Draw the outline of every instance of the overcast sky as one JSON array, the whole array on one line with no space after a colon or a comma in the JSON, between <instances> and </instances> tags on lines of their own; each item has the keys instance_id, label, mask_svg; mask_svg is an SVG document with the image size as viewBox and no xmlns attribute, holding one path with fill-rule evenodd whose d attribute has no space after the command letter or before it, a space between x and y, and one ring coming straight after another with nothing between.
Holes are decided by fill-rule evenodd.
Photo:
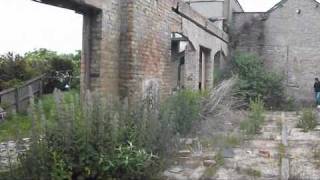
<instances>
[{"instance_id":1,"label":"overcast sky","mask_svg":"<svg viewBox=\"0 0 320 180\"><path fill-rule=\"evenodd\" d=\"M0 0L0 54L2 54L11 51L22 54L33 49L40 48L45 48L64 53L74 52L76 50L81 49L82 35L82 16L72 11L55 7L34 2L30 0ZM255 12L258 11L266 11L281 0L239 0L245 11Z\"/></svg>"},{"instance_id":2,"label":"overcast sky","mask_svg":"<svg viewBox=\"0 0 320 180\"><path fill-rule=\"evenodd\" d=\"M82 16L72 11L38 3L28 0L0 0L0 54L2 54L11 51L22 54L36 48L46 48L60 52L70 53L82 48Z\"/></svg>"},{"instance_id":3,"label":"overcast sky","mask_svg":"<svg viewBox=\"0 0 320 180\"><path fill-rule=\"evenodd\" d=\"M280 0L238 0L239 2L242 6L245 11L252 12L263 12L268 10L273 7L276 3L280 2Z\"/></svg>"}]
</instances>

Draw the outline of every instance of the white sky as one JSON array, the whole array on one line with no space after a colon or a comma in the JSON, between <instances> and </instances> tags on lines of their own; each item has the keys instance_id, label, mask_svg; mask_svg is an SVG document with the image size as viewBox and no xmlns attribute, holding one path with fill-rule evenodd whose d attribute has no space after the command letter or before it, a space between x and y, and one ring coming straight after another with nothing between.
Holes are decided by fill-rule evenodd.
<instances>
[{"instance_id":1,"label":"white sky","mask_svg":"<svg viewBox=\"0 0 320 180\"><path fill-rule=\"evenodd\" d=\"M9 51L22 54L36 48L45 48L63 53L69 53L82 48L82 15L77 14L73 11L68 10L47 5L34 2L30 0L0 0L0 55L9 52Z\"/></svg>"},{"instance_id":2,"label":"white sky","mask_svg":"<svg viewBox=\"0 0 320 180\"><path fill-rule=\"evenodd\" d=\"M282 0L238 0L239 2L242 6L244 10L244 11L251 12L263 12L268 10L274 6L276 4ZM320 0L315 0L319 2L320 2Z\"/></svg>"},{"instance_id":3,"label":"white sky","mask_svg":"<svg viewBox=\"0 0 320 180\"><path fill-rule=\"evenodd\" d=\"M82 16L72 11L38 3L28 0L0 0L0 54L2 54L10 51L22 54L28 51L39 48L45 48L63 53L69 53L82 48ZM239 0L245 11L256 12L266 11L281 0Z\"/></svg>"},{"instance_id":4,"label":"white sky","mask_svg":"<svg viewBox=\"0 0 320 180\"><path fill-rule=\"evenodd\" d=\"M280 0L238 0L239 2L242 6L244 10L244 11L253 12L263 12L268 10L273 7L276 3L280 2Z\"/></svg>"}]
</instances>

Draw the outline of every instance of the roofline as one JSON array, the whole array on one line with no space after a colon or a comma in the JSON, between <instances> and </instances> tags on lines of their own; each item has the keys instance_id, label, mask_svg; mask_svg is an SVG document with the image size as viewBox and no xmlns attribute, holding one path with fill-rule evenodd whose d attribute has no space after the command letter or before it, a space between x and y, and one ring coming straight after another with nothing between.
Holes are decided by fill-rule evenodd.
<instances>
[{"instance_id":1,"label":"roofline","mask_svg":"<svg viewBox=\"0 0 320 180\"><path fill-rule=\"evenodd\" d=\"M267 11L266 12L266 13L270 13L279 8L279 5L281 5L287 2L289 0L282 0L276 4L271 8ZM315 0L311 0L317 3L318 4L320 4L320 2L319 2Z\"/></svg>"},{"instance_id":2,"label":"roofline","mask_svg":"<svg viewBox=\"0 0 320 180\"><path fill-rule=\"evenodd\" d=\"M239 14L252 13L261 13L262 14L267 12L232 12L235 14Z\"/></svg>"},{"instance_id":3,"label":"roofline","mask_svg":"<svg viewBox=\"0 0 320 180\"><path fill-rule=\"evenodd\" d=\"M320 4L320 2L319 2L315 0L312 0L318 4Z\"/></svg>"},{"instance_id":4,"label":"roofline","mask_svg":"<svg viewBox=\"0 0 320 180\"><path fill-rule=\"evenodd\" d=\"M192 1L186 2L185 3L189 4L193 3L197 3L212 2L219 2L224 3L224 0L219 1L215 0L205 0L201 1L194 1L190 2ZM239 6L242 11L244 12L244 10L242 6L238 0L234 0Z\"/></svg>"},{"instance_id":5,"label":"roofline","mask_svg":"<svg viewBox=\"0 0 320 180\"><path fill-rule=\"evenodd\" d=\"M282 5L288 1L289 0L281 0L281 1L277 3L272 7L268 10L267 9L266 13L270 13L279 8L280 5Z\"/></svg>"},{"instance_id":6,"label":"roofline","mask_svg":"<svg viewBox=\"0 0 320 180\"><path fill-rule=\"evenodd\" d=\"M244 10L241 4L238 0L235 0L236 2L239 6L242 11L243 13L244 11Z\"/></svg>"}]
</instances>

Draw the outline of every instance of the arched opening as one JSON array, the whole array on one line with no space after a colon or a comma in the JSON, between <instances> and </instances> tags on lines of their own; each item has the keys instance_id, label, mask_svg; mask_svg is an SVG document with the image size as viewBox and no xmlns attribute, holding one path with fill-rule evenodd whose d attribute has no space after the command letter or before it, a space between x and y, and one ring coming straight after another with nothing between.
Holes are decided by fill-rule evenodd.
<instances>
[{"instance_id":1,"label":"arched opening","mask_svg":"<svg viewBox=\"0 0 320 180\"><path fill-rule=\"evenodd\" d=\"M206 48L202 46L200 46L199 59L199 79L198 77L199 83L199 90L201 91L206 89L209 88L210 84L209 85L210 78L210 74L209 74L212 70L212 64L210 58L211 60L211 49Z\"/></svg>"},{"instance_id":2,"label":"arched opening","mask_svg":"<svg viewBox=\"0 0 320 180\"><path fill-rule=\"evenodd\" d=\"M223 78L223 76L225 72L226 61L226 57L223 51L221 50L217 52L214 57L214 84L216 84L220 82Z\"/></svg>"},{"instance_id":3,"label":"arched opening","mask_svg":"<svg viewBox=\"0 0 320 180\"><path fill-rule=\"evenodd\" d=\"M174 33L171 34L171 57L172 61L175 65L174 74L176 80L174 91L185 88L185 61L186 51L189 49L193 49L193 45L192 44L188 39L188 38L183 35L184 34L174 32Z\"/></svg>"}]
</instances>

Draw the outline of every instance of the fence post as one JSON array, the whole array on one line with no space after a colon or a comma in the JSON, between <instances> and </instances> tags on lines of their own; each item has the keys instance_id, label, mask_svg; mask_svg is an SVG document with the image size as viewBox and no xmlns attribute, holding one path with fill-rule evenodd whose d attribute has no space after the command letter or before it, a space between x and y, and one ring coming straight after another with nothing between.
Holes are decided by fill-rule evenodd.
<instances>
[{"instance_id":1,"label":"fence post","mask_svg":"<svg viewBox=\"0 0 320 180\"><path fill-rule=\"evenodd\" d=\"M20 112L20 104L19 91L19 87L16 87L15 90L15 100L16 112Z\"/></svg>"},{"instance_id":2,"label":"fence post","mask_svg":"<svg viewBox=\"0 0 320 180\"><path fill-rule=\"evenodd\" d=\"M40 79L40 86L39 95L42 96L43 92L43 81L44 77L43 75Z\"/></svg>"}]
</instances>

